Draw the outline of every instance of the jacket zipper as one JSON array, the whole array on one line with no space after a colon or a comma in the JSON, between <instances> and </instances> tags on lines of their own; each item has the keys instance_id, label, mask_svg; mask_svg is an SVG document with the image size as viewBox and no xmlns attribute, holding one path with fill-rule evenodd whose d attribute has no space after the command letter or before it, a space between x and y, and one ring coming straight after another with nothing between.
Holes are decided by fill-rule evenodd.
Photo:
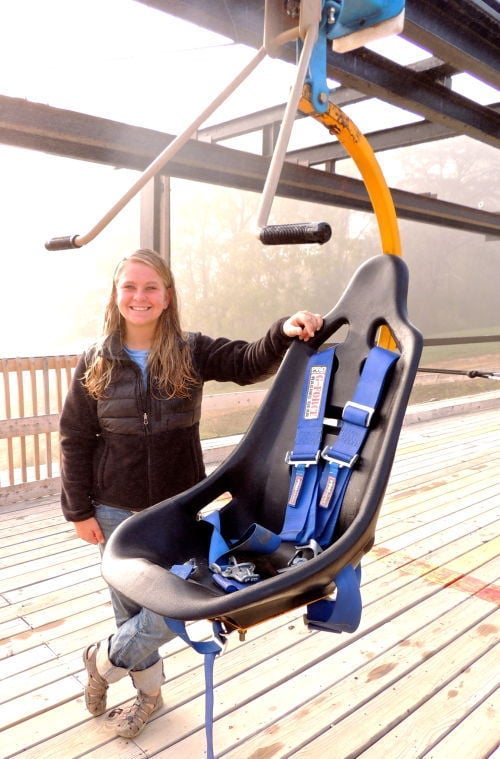
<instances>
[{"instance_id":1,"label":"jacket zipper","mask_svg":"<svg viewBox=\"0 0 500 759\"><path fill-rule=\"evenodd\" d=\"M148 504L152 505L150 476L151 464L151 446L150 435L151 433L149 425L149 409L148 404L150 396L149 393L149 377L148 379L146 391L144 393L144 388L142 382L142 375L140 381L141 400L143 401L143 419L144 431L146 438L146 454L147 458L146 463L146 484L148 499Z\"/></svg>"},{"instance_id":2,"label":"jacket zipper","mask_svg":"<svg viewBox=\"0 0 500 759\"><path fill-rule=\"evenodd\" d=\"M139 384L139 398L142 409L144 432L146 440L146 490L148 498L148 504L152 506L150 478L150 447L149 410L148 406L149 394L149 377L148 380L146 390L144 390L143 379L142 374L137 365L133 361L132 363L136 374L136 380Z\"/></svg>"}]
</instances>

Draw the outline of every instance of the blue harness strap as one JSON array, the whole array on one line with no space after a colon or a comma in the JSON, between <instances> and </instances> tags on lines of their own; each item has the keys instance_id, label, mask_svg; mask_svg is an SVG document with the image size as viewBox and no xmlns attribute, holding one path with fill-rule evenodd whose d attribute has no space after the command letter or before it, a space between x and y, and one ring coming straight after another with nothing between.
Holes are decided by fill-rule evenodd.
<instances>
[{"instance_id":1,"label":"blue harness strap","mask_svg":"<svg viewBox=\"0 0 500 759\"><path fill-rule=\"evenodd\" d=\"M220 515L220 510L215 510L203 517L203 521L212 525L213 529L209 549L209 566L216 565L220 565L232 552L239 551L253 552L261 554L273 553L279 546L281 542L281 538L270 530L256 523L252 524L238 540L231 540L227 541L222 534Z\"/></svg>"},{"instance_id":2,"label":"blue harness strap","mask_svg":"<svg viewBox=\"0 0 500 759\"><path fill-rule=\"evenodd\" d=\"M316 539L322 548L330 545L351 474L367 436L374 413L378 407L389 372L399 357L398 353L376 346L369 353L364 365L352 400L345 404L342 416L342 426L334 444L324 448L322 458L327 462L322 475L316 515ZM334 578L337 590L335 600L325 599L310 604L307 608L306 622L312 627L335 632L354 632L361 621L362 604L360 591L361 569L347 564Z\"/></svg>"},{"instance_id":3,"label":"blue harness strap","mask_svg":"<svg viewBox=\"0 0 500 759\"><path fill-rule=\"evenodd\" d=\"M342 427L339 435L334 445L323 451L323 458L329 457L337 461L342 466L352 467L356 462L370 426L372 418L381 398L386 378L391 368L399 357L398 353L376 346L370 350L364 365L352 400L346 403L342 417Z\"/></svg>"},{"instance_id":4,"label":"blue harness strap","mask_svg":"<svg viewBox=\"0 0 500 759\"><path fill-rule=\"evenodd\" d=\"M286 460L292 467L291 481L284 521L280 535L283 540L301 543L306 541L313 536L315 519L314 506L317 497L320 475L319 462L326 404L335 352L335 346L310 357L306 371L302 391L301 404L293 450L287 454Z\"/></svg>"},{"instance_id":5,"label":"blue harness strap","mask_svg":"<svg viewBox=\"0 0 500 759\"><path fill-rule=\"evenodd\" d=\"M344 632L353 633L358 627L361 619L362 607L362 602L360 590L361 574L361 564L355 568L350 564L343 567L335 578L336 590L336 599L322 599L308 605L305 621L312 629L323 630L340 633Z\"/></svg>"},{"instance_id":6,"label":"blue harness strap","mask_svg":"<svg viewBox=\"0 0 500 759\"><path fill-rule=\"evenodd\" d=\"M238 564L234 557L236 551L240 551L262 554L272 553L278 549L281 542L281 537L261 525L255 523L250 526L239 540L226 541L222 534L220 512L216 510L204 516L203 521L211 524L213 529L209 549L209 567L213 573L213 580L228 594L248 587L248 583L259 580L259 576L254 573L254 565L249 563Z\"/></svg>"},{"instance_id":7,"label":"blue harness strap","mask_svg":"<svg viewBox=\"0 0 500 759\"><path fill-rule=\"evenodd\" d=\"M164 621L174 634L178 635L181 639L196 651L204 656L205 692L205 731L207 751L207 759L214 759L213 738L213 711L214 701L213 697L214 685L213 674L215 658L224 650L226 640L221 623L217 621L212 621L212 639L201 641L192 640L187 631L185 621L165 617ZM186 580L194 570L194 565L189 563L181 565L173 565L169 571Z\"/></svg>"},{"instance_id":8,"label":"blue harness strap","mask_svg":"<svg viewBox=\"0 0 500 759\"><path fill-rule=\"evenodd\" d=\"M204 516L202 520L212 525L213 530L210 542L208 560L209 566L220 563L221 558L229 554L231 550L230 546L224 538L222 534L220 520L220 512L217 510L214 511Z\"/></svg>"},{"instance_id":9,"label":"blue harness strap","mask_svg":"<svg viewBox=\"0 0 500 759\"><path fill-rule=\"evenodd\" d=\"M204 517L204 521L212 525L213 529L209 549L209 567L226 568L229 555L237 551L249 551L257 553L272 553L278 548L282 540L300 542L311 538L315 528L315 505L321 473L319 465L324 417L327 398L335 352L335 346L321 352L313 354L308 361L303 385L299 418L293 451L287 454L286 460L292 467L292 474L287 506L282 530L280 536L255 523L237 540L229 540L224 537L221 530L220 511L213 511ZM245 587L245 583L239 583L233 578L227 578L216 572L213 579L229 593Z\"/></svg>"},{"instance_id":10,"label":"blue harness strap","mask_svg":"<svg viewBox=\"0 0 500 759\"><path fill-rule=\"evenodd\" d=\"M213 674L215 658L220 654L223 649L223 641L219 642L215 633L213 639L208 641L193 641L189 636L184 622L168 618L164 618L168 627L186 643L193 648L196 652L204 655L205 691L205 731L207 751L207 759L214 759L213 738L213 711L214 701L213 697L214 685Z\"/></svg>"},{"instance_id":11,"label":"blue harness strap","mask_svg":"<svg viewBox=\"0 0 500 759\"><path fill-rule=\"evenodd\" d=\"M342 426L335 442L322 450L322 457L327 463L322 474L319 490L318 507L316 512L315 538L323 548L331 543L335 527L349 480L369 431L372 419L381 399L386 380L391 369L400 356L395 352L376 346L370 350L365 362L352 400L346 403L342 415Z\"/></svg>"}]
</instances>

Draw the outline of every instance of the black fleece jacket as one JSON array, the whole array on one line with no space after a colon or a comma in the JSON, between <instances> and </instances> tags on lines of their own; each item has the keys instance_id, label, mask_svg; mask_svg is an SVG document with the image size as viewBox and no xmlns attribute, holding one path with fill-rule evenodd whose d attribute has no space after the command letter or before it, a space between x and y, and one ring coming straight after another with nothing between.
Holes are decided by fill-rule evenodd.
<instances>
[{"instance_id":1,"label":"black fleece jacket","mask_svg":"<svg viewBox=\"0 0 500 759\"><path fill-rule=\"evenodd\" d=\"M111 383L106 390L106 399L96 400L90 396L82 381L88 363L90 350L80 358L66 398L60 421L61 467L61 503L64 516L69 521L81 521L94 516L94 502L139 511L191 487L205 476L199 431L202 385L207 380L230 381L243 385L262 380L275 372L292 340L284 334L282 319L273 324L264 337L251 343L223 338L213 339L200 333L189 333L188 338L195 376L200 381L189 398L159 398L151 377L145 390L139 369L123 350L118 338L112 338L105 343L104 351L115 360Z\"/></svg>"}]
</instances>

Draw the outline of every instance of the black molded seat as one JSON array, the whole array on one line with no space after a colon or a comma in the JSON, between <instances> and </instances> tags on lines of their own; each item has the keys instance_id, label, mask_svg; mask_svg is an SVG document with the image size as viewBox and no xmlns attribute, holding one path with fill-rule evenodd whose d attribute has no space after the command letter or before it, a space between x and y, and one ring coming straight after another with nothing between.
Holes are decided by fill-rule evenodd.
<instances>
[{"instance_id":1,"label":"black molded seat","mask_svg":"<svg viewBox=\"0 0 500 759\"><path fill-rule=\"evenodd\" d=\"M130 518L115 531L103 555L103 574L108 583L144 607L171 618L182 620L219 619L230 628L246 628L263 620L331 594L335 587L334 578L345 564L356 566L373 545L377 518L387 484L404 415L422 349L422 336L408 320L406 305L408 282L408 267L400 257L380 254L364 263L355 274L339 302L326 317L322 330L308 343L295 341L284 359L271 390L241 443L217 470L193 488ZM279 534L282 527L288 495L290 473L284 457L294 444L304 373L310 355L326 341L337 342L335 332L348 333L336 350L333 384L327 407L327 415L340 417L344 404L352 399L361 369L381 325L387 325L394 336L400 355L347 490L332 543L319 556L279 574L295 550L292 544L283 544L274 555L254 559L264 579L234 593L226 593L215 584L207 562L212 527L196 518L199 511L228 491L232 500L220 511L224 536L239 538L252 523L258 523ZM173 564L181 564L195 558L198 569L188 581L168 571ZM332 432L324 442L332 443Z\"/></svg>"}]
</instances>

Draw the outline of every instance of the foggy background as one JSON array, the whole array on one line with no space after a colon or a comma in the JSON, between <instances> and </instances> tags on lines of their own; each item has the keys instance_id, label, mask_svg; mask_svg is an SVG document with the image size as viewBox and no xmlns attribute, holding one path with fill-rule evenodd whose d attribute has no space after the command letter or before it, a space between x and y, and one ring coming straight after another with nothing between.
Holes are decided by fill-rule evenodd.
<instances>
[{"instance_id":1,"label":"foggy background","mask_svg":"<svg viewBox=\"0 0 500 759\"><path fill-rule=\"evenodd\" d=\"M28 0L20 4L0 5L0 93L175 133L183 129L254 53L248 49L130 0L89 0L84 4L55 0ZM61 235L84 234L135 181L137 173L0 145L0 183L2 284L0 354L5 357L79 352L98 335L116 261L139 246L139 199L134 199L93 243L77 251L46 252L44 240ZM255 194L174 179L171 183L172 265L179 289L184 327L212 334L252 338L262 334L272 320L303 307L325 313L332 307L359 263L380 251L375 215L275 198L269 223L327 220L333 228L332 240L324 246L263 247L251 234L259 197ZM403 254L410 267L410 316L426 337L499 332L500 242L483 236L415 222L400 221ZM464 136L377 154L389 186L498 212L500 208L499 152ZM286 100L295 68L276 60L267 60L243 87L211 118L214 123ZM420 119L416 116L373 100L345 108L362 132ZM380 53L409 64L428 54L399 38L377 42ZM303 119L293 131L290 149L329 139L327 131L311 119ZM478 101L491 102L498 94L465 74L452 78L455 90L472 92ZM336 172L360 177L350 158L336 163Z\"/></svg>"}]
</instances>

